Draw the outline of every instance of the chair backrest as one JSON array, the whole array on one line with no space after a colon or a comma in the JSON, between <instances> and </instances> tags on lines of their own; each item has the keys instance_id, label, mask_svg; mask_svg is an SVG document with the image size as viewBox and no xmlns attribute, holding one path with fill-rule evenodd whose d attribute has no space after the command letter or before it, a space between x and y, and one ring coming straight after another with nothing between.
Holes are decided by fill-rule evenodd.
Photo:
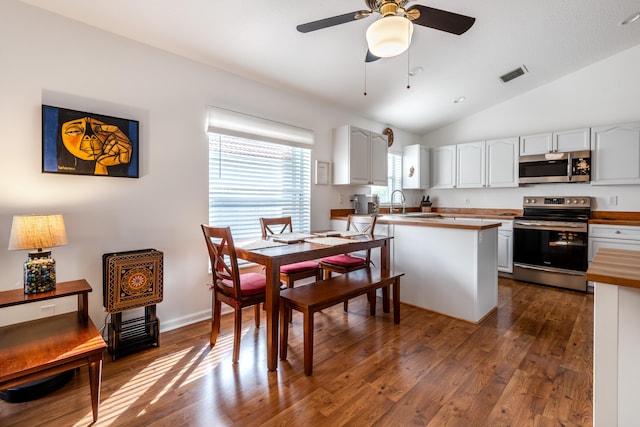
<instances>
[{"instance_id":1,"label":"chair backrest","mask_svg":"<svg viewBox=\"0 0 640 427\"><path fill-rule=\"evenodd\" d=\"M347 220L347 231L354 231L366 234L372 237L374 234L375 227L377 220L377 215L353 215L349 214ZM365 260L368 266L371 262L371 249L366 250L366 255Z\"/></svg>"},{"instance_id":2,"label":"chair backrest","mask_svg":"<svg viewBox=\"0 0 640 427\"><path fill-rule=\"evenodd\" d=\"M372 236L374 235L374 231L377 220L377 216L373 215L348 215L347 222L347 231L355 231Z\"/></svg>"},{"instance_id":3,"label":"chair backrest","mask_svg":"<svg viewBox=\"0 0 640 427\"><path fill-rule=\"evenodd\" d=\"M273 218L260 218L260 222L262 234L262 238L266 238L268 235L281 234L286 232L291 233L292 231L292 220L290 216L285 217Z\"/></svg>"},{"instance_id":4,"label":"chair backrest","mask_svg":"<svg viewBox=\"0 0 640 427\"><path fill-rule=\"evenodd\" d=\"M203 224L201 225L205 239L211 263L213 281L220 286L220 282L224 280L233 287L225 286L222 288L228 291L233 297L238 299L241 297L240 278L235 248L230 228L228 227L212 227Z\"/></svg>"}]
</instances>

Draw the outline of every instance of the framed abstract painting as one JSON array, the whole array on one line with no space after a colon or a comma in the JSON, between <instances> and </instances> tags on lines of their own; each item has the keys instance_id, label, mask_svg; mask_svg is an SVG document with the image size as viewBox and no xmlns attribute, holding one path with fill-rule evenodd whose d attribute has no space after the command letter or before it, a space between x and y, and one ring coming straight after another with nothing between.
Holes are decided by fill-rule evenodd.
<instances>
[{"instance_id":1,"label":"framed abstract painting","mask_svg":"<svg viewBox=\"0 0 640 427\"><path fill-rule=\"evenodd\" d=\"M139 121L120 118L50 106L42 104L42 173L52 173L139 178Z\"/></svg>"}]
</instances>

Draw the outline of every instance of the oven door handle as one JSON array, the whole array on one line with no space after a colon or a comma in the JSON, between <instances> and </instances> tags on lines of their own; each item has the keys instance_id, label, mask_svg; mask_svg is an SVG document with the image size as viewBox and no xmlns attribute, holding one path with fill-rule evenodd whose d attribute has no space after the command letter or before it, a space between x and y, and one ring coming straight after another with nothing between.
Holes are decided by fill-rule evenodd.
<instances>
[{"instance_id":1,"label":"oven door handle","mask_svg":"<svg viewBox=\"0 0 640 427\"><path fill-rule=\"evenodd\" d=\"M557 241L555 242L550 242L549 241L548 246L553 247L566 247L570 246L579 247L584 247L587 245L584 243L579 243L568 241Z\"/></svg>"},{"instance_id":2,"label":"oven door handle","mask_svg":"<svg viewBox=\"0 0 640 427\"><path fill-rule=\"evenodd\" d=\"M537 222L533 222L515 221L513 225L514 229L544 230L557 231L566 231L587 232L587 226L584 224L568 224L564 223L560 225L545 224Z\"/></svg>"}]
</instances>

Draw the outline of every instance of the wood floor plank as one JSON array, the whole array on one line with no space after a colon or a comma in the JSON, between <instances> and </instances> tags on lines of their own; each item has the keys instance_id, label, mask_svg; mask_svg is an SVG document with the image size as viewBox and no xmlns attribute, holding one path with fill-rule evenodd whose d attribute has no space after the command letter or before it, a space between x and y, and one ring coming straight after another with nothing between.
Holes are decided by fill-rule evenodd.
<instances>
[{"instance_id":1,"label":"wood floor plank","mask_svg":"<svg viewBox=\"0 0 640 427\"><path fill-rule=\"evenodd\" d=\"M310 425L387 426L592 426L593 354L593 295L524 283L499 277L498 310L478 325L402 304L400 325L394 325L392 313L383 313L380 300L376 317L369 316L366 298L351 300L347 314L339 304L316 315L314 374L308 378L303 372L302 317L293 315L288 361L279 361L277 372L267 372L264 312L261 329L254 326L252 309L243 313L240 362L231 363L233 337L232 316L225 314L216 346L209 348L210 321L202 322L161 334L160 346L112 361L109 355L105 359L99 417L95 426L286 426ZM91 413L87 373L81 369L67 386L33 402L10 404L0 400L0 426L90 425Z\"/></svg>"}]
</instances>

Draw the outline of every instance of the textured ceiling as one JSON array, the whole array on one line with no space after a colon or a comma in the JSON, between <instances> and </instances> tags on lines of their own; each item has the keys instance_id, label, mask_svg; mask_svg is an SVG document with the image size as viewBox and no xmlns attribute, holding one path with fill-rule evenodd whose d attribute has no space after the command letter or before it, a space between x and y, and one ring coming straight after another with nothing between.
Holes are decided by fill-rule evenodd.
<instances>
[{"instance_id":1,"label":"textured ceiling","mask_svg":"<svg viewBox=\"0 0 640 427\"><path fill-rule=\"evenodd\" d=\"M146 44L285 89L312 96L343 107L361 116L415 133L422 134L511 98L640 43L640 21L623 27L619 23L640 8L638 0L449 0L435 0L411 2L475 17L477 22L467 33L457 36L416 25L409 53L367 64L365 80L366 29L376 16L305 34L296 31L296 25L367 8L364 0L325 0L319 1L283 0L222 2L214 0L21 0L26 3ZM501 82L499 76L524 64L530 72L506 85ZM424 70L409 79L407 71L419 66ZM461 96L466 96L465 102L456 104L453 100ZM367 97L363 95L366 82Z\"/></svg>"}]
</instances>

